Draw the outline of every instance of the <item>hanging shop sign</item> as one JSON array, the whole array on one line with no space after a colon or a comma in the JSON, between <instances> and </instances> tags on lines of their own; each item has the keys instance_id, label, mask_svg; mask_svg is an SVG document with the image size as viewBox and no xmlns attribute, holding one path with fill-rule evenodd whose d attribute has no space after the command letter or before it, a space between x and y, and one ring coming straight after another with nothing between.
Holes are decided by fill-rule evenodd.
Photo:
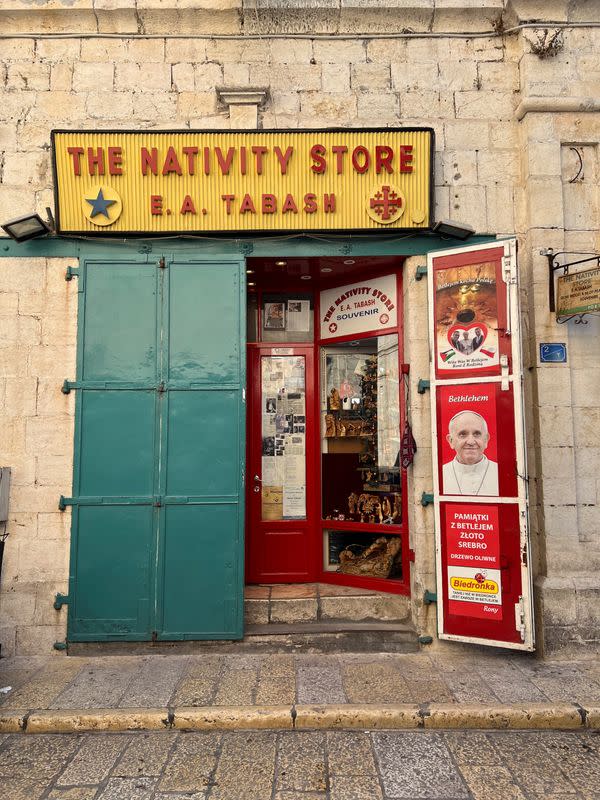
<instances>
[{"instance_id":1,"label":"hanging shop sign","mask_svg":"<svg viewBox=\"0 0 600 800\"><path fill-rule=\"evenodd\" d=\"M256 231L428 229L432 224L432 171L434 146L432 129L405 128L346 131L262 131L252 132L154 131L134 132L112 131L52 131L57 228L61 233L98 234Z\"/></svg>"},{"instance_id":2,"label":"hanging shop sign","mask_svg":"<svg viewBox=\"0 0 600 800\"><path fill-rule=\"evenodd\" d=\"M557 281L557 299L556 303L557 309L556 313L558 318L574 315L596 312L600 311L600 266L596 268L566 275L560 276Z\"/></svg>"},{"instance_id":3,"label":"hanging shop sign","mask_svg":"<svg viewBox=\"0 0 600 800\"><path fill-rule=\"evenodd\" d=\"M320 328L321 340L370 332L377 332L397 326L397 282L395 274L379 278L367 280L352 284L325 290L320 293Z\"/></svg>"},{"instance_id":4,"label":"hanging shop sign","mask_svg":"<svg viewBox=\"0 0 600 800\"><path fill-rule=\"evenodd\" d=\"M456 249L430 256L428 269L430 293L432 360L431 364L432 420L434 436L434 481L439 637L526 650L533 650L533 630L523 424L517 276L514 239L501 243Z\"/></svg>"}]
</instances>

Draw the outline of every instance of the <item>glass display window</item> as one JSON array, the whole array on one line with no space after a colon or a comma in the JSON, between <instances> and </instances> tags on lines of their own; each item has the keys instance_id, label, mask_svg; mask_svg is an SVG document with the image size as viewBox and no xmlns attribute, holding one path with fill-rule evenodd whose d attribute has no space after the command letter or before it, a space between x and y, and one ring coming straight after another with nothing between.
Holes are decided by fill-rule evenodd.
<instances>
[{"instance_id":1,"label":"glass display window","mask_svg":"<svg viewBox=\"0 0 600 800\"><path fill-rule=\"evenodd\" d=\"M398 340L397 333L361 340L353 344L343 343L322 347L321 362L322 374L321 389L322 519L382 525L400 525L402 520L401 485L399 460L400 426Z\"/></svg>"}]
</instances>

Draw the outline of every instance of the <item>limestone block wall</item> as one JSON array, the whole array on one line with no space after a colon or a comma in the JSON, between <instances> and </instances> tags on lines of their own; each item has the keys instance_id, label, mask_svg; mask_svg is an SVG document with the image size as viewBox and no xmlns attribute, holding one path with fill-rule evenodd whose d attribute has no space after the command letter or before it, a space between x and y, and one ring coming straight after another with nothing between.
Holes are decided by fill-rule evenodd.
<instances>
[{"instance_id":1,"label":"limestone block wall","mask_svg":"<svg viewBox=\"0 0 600 800\"><path fill-rule=\"evenodd\" d=\"M50 144L51 128L226 129L254 121L257 110L221 106L216 88L264 88L269 91L256 120L260 128L288 129L333 127L428 126L435 130L435 215L469 223L480 233L518 234L523 313L532 524L541 640L600 642L596 574L600 563L598 483L594 477L600 466L597 324L558 326L547 308L547 260L538 253L546 247L598 251L598 117L600 28L536 29L510 29L533 18L580 24L594 21L593 4L570 4L554 0L409 1L320 3L313 0L207 0L197 3L115 0L54 0L42 9L25 0L6 0L0 9L0 221L53 205ZM4 414L11 420L0 448L1 463L15 467L11 513L22 515L7 549L0 601L4 651L40 652L65 635L50 605L54 592L66 589L69 513L57 514L56 499L67 491L71 479L73 398L59 394L61 380L74 374L75 286L64 282L62 263L0 258L0 323L6 333L0 390ZM433 609L418 606L424 588L434 588L432 514L418 504L422 489L431 489L429 397L416 394L417 368L411 373L413 426L420 447L411 475L411 535L418 554L414 572L415 621L422 632L434 632ZM407 358L427 369L426 282L414 282L415 259L408 260L405 275L407 318ZM538 350L541 341L568 341L568 365L540 366ZM575 148L581 152L586 170L574 182ZM405 34L407 30L427 34L427 39ZM63 546L47 548L44 537Z\"/></svg>"},{"instance_id":2,"label":"limestone block wall","mask_svg":"<svg viewBox=\"0 0 600 800\"><path fill-rule=\"evenodd\" d=\"M61 393L62 381L75 375L75 352L77 321L77 286L64 280L67 261L62 259L0 258L0 463L12 468L9 515L0 594L0 641L3 655L50 653L55 641L64 640L66 632L65 617L53 609L54 594L67 592L70 530L70 511L58 511L58 497L70 494L72 471L74 396Z\"/></svg>"}]
</instances>

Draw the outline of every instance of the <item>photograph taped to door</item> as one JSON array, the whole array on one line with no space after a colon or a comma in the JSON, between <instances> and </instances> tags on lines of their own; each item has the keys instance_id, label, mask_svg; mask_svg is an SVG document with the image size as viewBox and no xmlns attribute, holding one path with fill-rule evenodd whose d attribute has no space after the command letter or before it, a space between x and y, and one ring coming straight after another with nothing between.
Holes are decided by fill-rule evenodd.
<instances>
[{"instance_id":1,"label":"photograph taped to door","mask_svg":"<svg viewBox=\"0 0 600 800\"><path fill-rule=\"evenodd\" d=\"M433 285L434 299L433 338L435 350L435 369L438 377L499 374L500 368L500 356L510 350L510 343L506 341L506 285L502 276L502 250L498 248L487 252L477 259L473 254L433 259L434 266Z\"/></svg>"}]
</instances>

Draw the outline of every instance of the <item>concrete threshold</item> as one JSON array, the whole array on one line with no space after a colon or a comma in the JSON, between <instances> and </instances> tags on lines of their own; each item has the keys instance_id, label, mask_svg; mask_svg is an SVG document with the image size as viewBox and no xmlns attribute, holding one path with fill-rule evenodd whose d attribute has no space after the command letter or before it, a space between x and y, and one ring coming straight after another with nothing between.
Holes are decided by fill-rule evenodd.
<instances>
[{"instance_id":1,"label":"concrete threshold","mask_svg":"<svg viewBox=\"0 0 600 800\"><path fill-rule=\"evenodd\" d=\"M419 704L346 704L259 706L224 706L161 708L114 708L47 710L0 710L0 733L44 733L113 732L163 730L286 730L380 729L467 730L567 730L600 729L600 706L584 707L576 703L471 704L440 703Z\"/></svg>"}]
</instances>

